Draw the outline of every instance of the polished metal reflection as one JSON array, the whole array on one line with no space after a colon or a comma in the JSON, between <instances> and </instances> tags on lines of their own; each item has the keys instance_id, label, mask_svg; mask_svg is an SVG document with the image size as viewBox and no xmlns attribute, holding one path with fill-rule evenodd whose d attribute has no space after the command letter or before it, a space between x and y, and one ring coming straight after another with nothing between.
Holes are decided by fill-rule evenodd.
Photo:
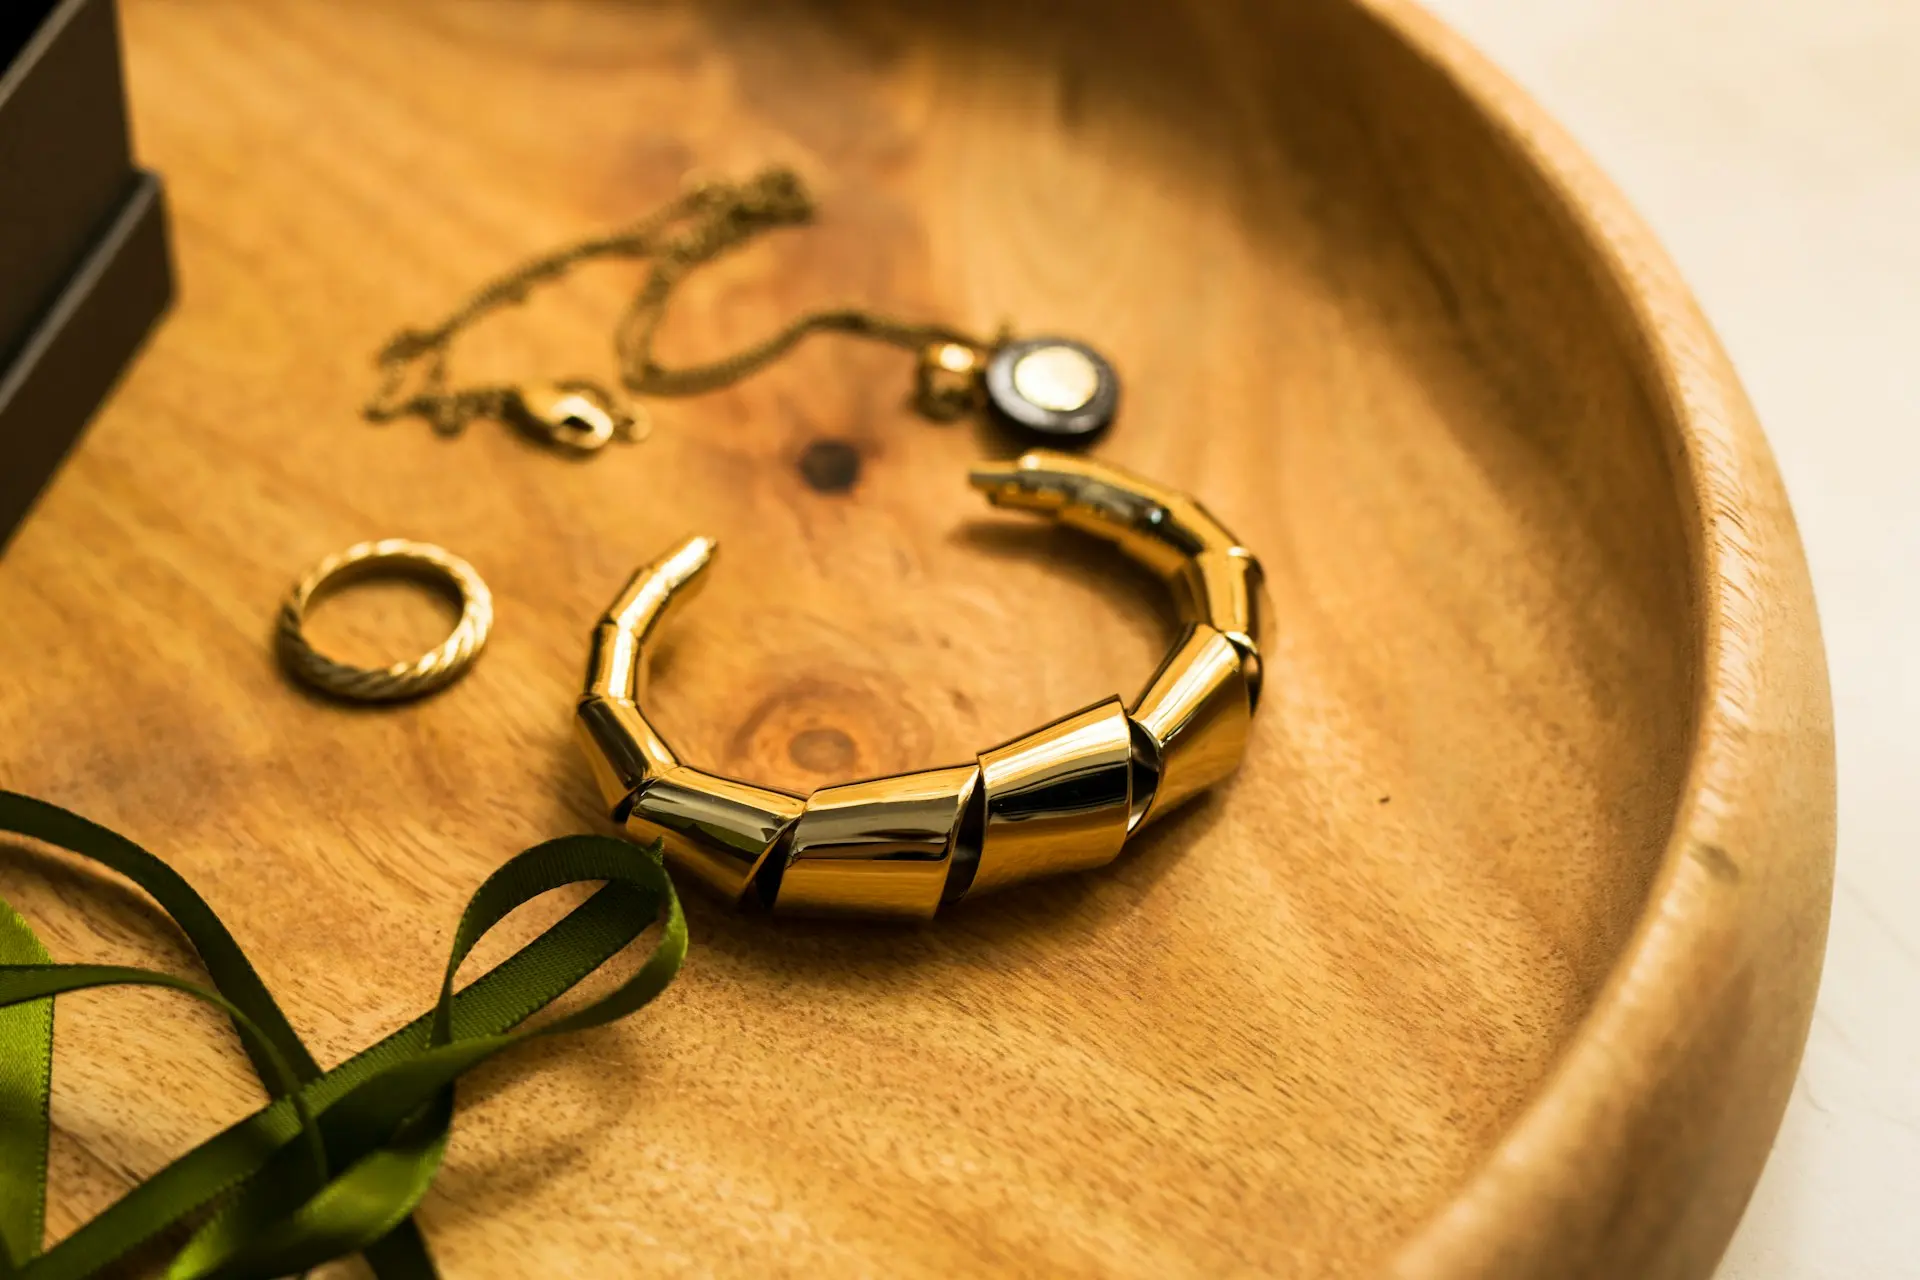
<instances>
[{"instance_id":1,"label":"polished metal reflection","mask_svg":"<svg viewBox=\"0 0 1920 1280\"><path fill-rule=\"evenodd\" d=\"M1111 543L1171 581L1177 578L1190 560L1208 550L1227 551L1238 545L1236 540L1192 498L1109 466L1074 455L1045 450L1028 452L1013 462L974 468L969 481L996 506L1044 514Z\"/></svg>"},{"instance_id":2,"label":"polished metal reflection","mask_svg":"<svg viewBox=\"0 0 1920 1280\"><path fill-rule=\"evenodd\" d=\"M634 794L651 781L678 767L681 761L631 700L595 697L582 700L577 709L575 727L610 817L622 818Z\"/></svg>"},{"instance_id":3,"label":"polished metal reflection","mask_svg":"<svg viewBox=\"0 0 1920 1280\"><path fill-rule=\"evenodd\" d=\"M966 764L824 788L813 793L797 823L778 883L775 909L781 912L847 912L930 918L940 905L962 819L979 783L980 767Z\"/></svg>"},{"instance_id":4,"label":"polished metal reflection","mask_svg":"<svg viewBox=\"0 0 1920 1280\"><path fill-rule=\"evenodd\" d=\"M1247 678L1236 647L1213 627L1195 623L1165 660L1133 707L1132 718L1151 736L1156 748L1157 781L1149 804L1141 811L1140 826L1166 815L1186 800L1232 775L1245 750L1253 708Z\"/></svg>"},{"instance_id":5,"label":"polished metal reflection","mask_svg":"<svg viewBox=\"0 0 1920 1280\"><path fill-rule=\"evenodd\" d=\"M641 712L646 642L701 578L717 549L710 538L691 538L634 575L595 630L576 727L608 809L638 840L662 839L672 864L736 900L755 889L780 912L842 911L912 917L931 916L943 900L970 897L1028 879L1103 866L1117 856L1130 833L1231 774L1244 750L1261 680L1262 577L1257 559L1194 499L1081 457L1039 450L1009 464L980 468L970 478L997 505L1041 513L1105 539L1161 575L1189 626L1129 712L1115 697L982 754L977 763L825 788L806 798L708 774L684 763Z\"/></svg>"},{"instance_id":6,"label":"polished metal reflection","mask_svg":"<svg viewBox=\"0 0 1920 1280\"><path fill-rule=\"evenodd\" d=\"M969 481L996 505L1039 513L1105 540L1158 574L1169 586L1183 621L1207 624L1229 639L1241 656L1252 701L1257 705L1262 677L1260 655L1264 576L1257 558L1199 502L1190 496L1079 456L1035 450L1010 463L973 469Z\"/></svg>"},{"instance_id":7,"label":"polished metal reflection","mask_svg":"<svg viewBox=\"0 0 1920 1280\"><path fill-rule=\"evenodd\" d=\"M636 572L595 628L583 696L577 708L576 725L609 811L643 842L661 839L672 864L736 899L745 893L772 848L805 807L799 797L712 775L684 765L635 702L645 686L645 643L672 609L689 598L717 548L712 539L694 536Z\"/></svg>"},{"instance_id":8,"label":"polished metal reflection","mask_svg":"<svg viewBox=\"0 0 1920 1280\"><path fill-rule=\"evenodd\" d=\"M635 798L625 824L628 832L643 843L663 839L665 853L676 868L688 872L735 901L745 894L776 842L800 816L806 805L801 797L715 776L684 766L648 783Z\"/></svg>"},{"instance_id":9,"label":"polished metal reflection","mask_svg":"<svg viewBox=\"0 0 1920 1280\"><path fill-rule=\"evenodd\" d=\"M1023 880L1103 866L1117 856L1127 836L1132 795L1132 747L1128 716L1117 697L1085 709L981 755L980 766L986 799L984 835L969 898Z\"/></svg>"},{"instance_id":10,"label":"polished metal reflection","mask_svg":"<svg viewBox=\"0 0 1920 1280\"><path fill-rule=\"evenodd\" d=\"M703 580L699 575L710 562L717 545L711 538L693 536L657 560L639 569L604 613L593 634L584 691L577 708L576 727L609 813L620 818L636 791L681 764L676 755L639 709L636 701L645 691L644 644L674 606L685 602Z\"/></svg>"},{"instance_id":11,"label":"polished metal reflection","mask_svg":"<svg viewBox=\"0 0 1920 1280\"><path fill-rule=\"evenodd\" d=\"M601 618L592 641L586 695L635 698L644 693L644 668L640 658L645 643L673 609L684 605L704 582L701 575L718 549L712 538L698 536L687 538L663 556L638 570Z\"/></svg>"},{"instance_id":12,"label":"polished metal reflection","mask_svg":"<svg viewBox=\"0 0 1920 1280\"><path fill-rule=\"evenodd\" d=\"M1093 397L1099 386L1099 371L1085 354L1071 346L1051 345L1026 353L1014 364L1012 375L1013 387L1026 399L1045 409L1065 413L1083 408Z\"/></svg>"},{"instance_id":13,"label":"polished metal reflection","mask_svg":"<svg viewBox=\"0 0 1920 1280\"><path fill-rule=\"evenodd\" d=\"M1176 589L1186 621L1206 624L1226 638L1238 654L1245 671L1250 702L1257 707L1261 686L1262 669L1260 659L1261 635L1265 605L1264 573L1257 559L1243 547L1235 546L1225 551L1211 550L1199 554L1181 572Z\"/></svg>"}]
</instances>

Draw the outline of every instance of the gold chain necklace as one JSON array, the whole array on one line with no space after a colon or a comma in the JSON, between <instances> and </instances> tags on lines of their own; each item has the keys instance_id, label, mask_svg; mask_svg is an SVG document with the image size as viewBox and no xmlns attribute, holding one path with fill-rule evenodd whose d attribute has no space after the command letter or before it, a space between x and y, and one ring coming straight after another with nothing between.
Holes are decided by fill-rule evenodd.
<instances>
[{"instance_id":1,"label":"gold chain necklace","mask_svg":"<svg viewBox=\"0 0 1920 1280\"><path fill-rule=\"evenodd\" d=\"M444 434L458 434L475 417L507 422L567 450L591 453L615 439L638 442L650 429L642 398L697 395L729 386L773 363L814 332L843 333L917 352L915 406L926 418L945 422L985 408L1003 423L1056 440L1091 437L1109 424L1118 405L1118 380L1109 362L1084 344L1061 338L1014 339L1006 331L987 341L948 325L905 321L858 307L806 312L765 339L715 361L671 369L654 358L654 344L674 291L694 270L772 229L809 224L817 207L796 173L776 166L742 183L713 181L696 184L653 214L615 233L584 240L533 259L485 285L432 329L403 328L379 350L380 390L363 411L374 423L418 416ZM651 260L651 269L617 325L614 339L620 390L583 376L552 381L450 386L448 356L459 335L500 310L523 303L537 287L559 281L579 265L603 259Z\"/></svg>"}]
</instances>

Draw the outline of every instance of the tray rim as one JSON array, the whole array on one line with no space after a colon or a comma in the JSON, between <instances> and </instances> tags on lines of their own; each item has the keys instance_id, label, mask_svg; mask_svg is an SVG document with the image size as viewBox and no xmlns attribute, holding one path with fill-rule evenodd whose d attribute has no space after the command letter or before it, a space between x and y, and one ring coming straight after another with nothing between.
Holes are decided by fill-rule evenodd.
<instances>
[{"instance_id":1,"label":"tray rim","mask_svg":"<svg viewBox=\"0 0 1920 1280\"><path fill-rule=\"evenodd\" d=\"M1591 1006L1536 1092L1460 1188L1399 1247L1388 1268L1396 1276L1709 1275L1732 1237L1778 1130L1811 1024L1832 899L1836 812L1831 694L1810 577L1782 480L1753 408L1720 341L1651 228L1566 130L1474 45L1413 0L1349 0L1352 6L1449 83L1502 145L1540 178L1645 347L1636 354L1665 425L1692 552L1693 608L1700 636L1693 739L1673 826L1641 916ZM1668 1144L1680 1148L1682 1170L1651 1178L1633 1163L1634 1131L1676 1104L1702 1103L1720 1077L1756 1104L1726 1133L1688 1126ZM1756 1028L1726 1071L1689 1075L1673 1061L1689 1045L1687 1030L1730 1017ZM1660 1184L1655 1194L1705 1181L1700 1192L1649 1217L1628 1189L1641 1180ZM1753 982L1750 968L1729 972L1730 956L1750 961L1762 950L1753 940L1790 940L1791 955L1770 957L1772 981ZM1771 830L1793 834L1758 846L1759 857L1729 855L1730 834ZM1777 786L1782 771L1810 779L1800 793Z\"/></svg>"}]
</instances>

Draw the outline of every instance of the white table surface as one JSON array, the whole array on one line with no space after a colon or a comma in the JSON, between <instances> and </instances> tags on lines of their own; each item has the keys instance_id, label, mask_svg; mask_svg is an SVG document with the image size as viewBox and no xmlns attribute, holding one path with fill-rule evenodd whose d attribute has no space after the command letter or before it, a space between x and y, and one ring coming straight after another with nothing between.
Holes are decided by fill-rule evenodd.
<instances>
[{"instance_id":1,"label":"white table surface","mask_svg":"<svg viewBox=\"0 0 1920 1280\"><path fill-rule=\"evenodd\" d=\"M1426 0L1430 7L1484 50L1578 137L1662 236L1732 353L1780 460L1810 558L1831 668L1838 740L1840 834L1837 884L1825 971L1806 1058L1773 1156L1721 1269L1719 1280L1889 1280L1920 1276L1920 0Z\"/></svg>"}]
</instances>

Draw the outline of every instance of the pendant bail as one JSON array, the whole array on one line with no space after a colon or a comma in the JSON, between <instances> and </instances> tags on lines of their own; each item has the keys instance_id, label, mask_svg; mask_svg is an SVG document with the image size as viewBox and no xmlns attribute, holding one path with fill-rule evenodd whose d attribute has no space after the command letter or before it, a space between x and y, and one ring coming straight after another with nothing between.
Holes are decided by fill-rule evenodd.
<instances>
[{"instance_id":1,"label":"pendant bail","mask_svg":"<svg viewBox=\"0 0 1920 1280\"><path fill-rule=\"evenodd\" d=\"M925 345L920 350L916 372L915 407L927 418L940 422L954 421L970 415L980 407L984 399L984 373L989 357L987 352L966 343L949 340L939 340Z\"/></svg>"},{"instance_id":2,"label":"pendant bail","mask_svg":"<svg viewBox=\"0 0 1920 1280\"><path fill-rule=\"evenodd\" d=\"M1083 444L1102 433L1113 421L1119 406L1120 384L1112 363L1086 343L1063 337L1047 336L1003 343L993 352L982 375L985 402L1000 424L1053 446Z\"/></svg>"}]
</instances>

